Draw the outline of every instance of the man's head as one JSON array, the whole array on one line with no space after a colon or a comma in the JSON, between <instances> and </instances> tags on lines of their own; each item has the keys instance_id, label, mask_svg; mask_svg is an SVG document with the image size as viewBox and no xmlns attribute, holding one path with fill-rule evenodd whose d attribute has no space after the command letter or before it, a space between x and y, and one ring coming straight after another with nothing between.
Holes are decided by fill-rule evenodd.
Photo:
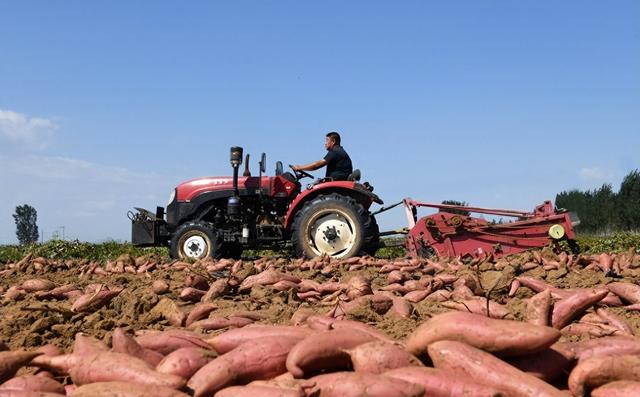
<instances>
[{"instance_id":1,"label":"man's head","mask_svg":"<svg viewBox=\"0 0 640 397\"><path fill-rule=\"evenodd\" d=\"M335 132L331 131L333 132L329 132L326 136L325 143L325 148L328 150L332 149L335 145L340 145L341 141L341 139L339 133Z\"/></svg>"}]
</instances>

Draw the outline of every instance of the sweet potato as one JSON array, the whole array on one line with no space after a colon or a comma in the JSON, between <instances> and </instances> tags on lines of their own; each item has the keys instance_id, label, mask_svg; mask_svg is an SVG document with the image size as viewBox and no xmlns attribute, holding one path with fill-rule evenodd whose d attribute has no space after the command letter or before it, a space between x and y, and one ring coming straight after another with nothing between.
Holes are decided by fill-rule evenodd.
<instances>
[{"instance_id":1,"label":"sweet potato","mask_svg":"<svg viewBox=\"0 0 640 397\"><path fill-rule=\"evenodd\" d=\"M255 285L269 285L274 284L282 280L286 280L298 283L300 282L300 279L294 276L288 274L282 273L272 269L269 269L255 275L247 277L240 285L238 291L241 292L249 290Z\"/></svg>"},{"instance_id":2,"label":"sweet potato","mask_svg":"<svg viewBox=\"0 0 640 397\"><path fill-rule=\"evenodd\" d=\"M623 397L640 396L640 382L634 381L614 381L606 384L595 389L590 393L591 397Z\"/></svg>"},{"instance_id":3,"label":"sweet potato","mask_svg":"<svg viewBox=\"0 0 640 397\"><path fill-rule=\"evenodd\" d=\"M191 302L196 302L200 301L202 297L206 294L206 291L204 291L191 287L186 287L181 291L179 296L180 300Z\"/></svg>"},{"instance_id":4,"label":"sweet potato","mask_svg":"<svg viewBox=\"0 0 640 397\"><path fill-rule=\"evenodd\" d=\"M625 336L608 336L601 338L583 341L573 345L572 349L575 353L577 359L581 361L589 359L593 357L611 355L615 356L619 355L640 354L640 338Z\"/></svg>"},{"instance_id":5,"label":"sweet potato","mask_svg":"<svg viewBox=\"0 0 640 397\"><path fill-rule=\"evenodd\" d=\"M116 381L114 382L98 382L85 385L78 387L72 394L73 397L188 397L188 395L179 391L169 388L159 386L147 385L143 385L130 382L122 382Z\"/></svg>"},{"instance_id":6,"label":"sweet potato","mask_svg":"<svg viewBox=\"0 0 640 397\"><path fill-rule=\"evenodd\" d=\"M229 289L229 278L223 278L217 280L213 282L205 294L201 299L202 302L210 302L217 298L223 296Z\"/></svg>"},{"instance_id":7,"label":"sweet potato","mask_svg":"<svg viewBox=\"0 0 640 397\"><path fill-rule=\"evenodd\" d=\"M351 277L347 283L347 289L346 294L349 299L352 300L362 296L368 295L373 293L371 288L371 284L369 280L362 276L358 275Z\"/></svg>"},{"instance_id":8,"label":"sweet potato","mask_svg":"<svg viewBox=\"0 0 640 397\"><path fill-rule=\"evenodd\" d=\"M390 343L395 343L396 341L383 332L372 326L359 321L349 320L335 320L330 325L330 329L339 330L346 330L355 329L366 333L378 340L383 341Z\"/></svg>"},{"instance_id":9,"label":"sweet potato","mask_svg":"<svg viewBox=\"0 0 640 397\"><path fill-rule=\"evenodd\" d=\"M402 318L409 318L413 310L413 306L405 299L401 297L392 297L392 307L389 313L396 315Z\"/></svg>"},{"instance_id":10,"label":"sweet potato","mask_svg":"<svg viewBox=\"0 0 640 397\"><path fill-rule=\"evenodd\" d=\"M377 338L366 332L356 329L339 329L330 331L314 333L308 336L294 347L287 358L286 363L287 370L296 378L302 378L309 374L324 370L328 371L333 370L345 369L349 367L350 361L349 357L345 350L353 348L361 344L377 340Z\"/></svg>"},{"instance_id":11,"label":"sweet potato","mask_svg":"<svg viewBox=\"0 0 640 397\"><path fill-rule=\"evenodd\" d=\"M245 383L259 379L267 379L286 372L285 363L290 350L300 341L299 337L276 336L256 338L213 360L198 370L187 383L188 387L194 390L194 397L210 396L219 390L231 385Z\"/></svg>"},{"instance_id":12,"label":"sweet potato","mask_svg":"<svg viewBox=\"0 0 640 397\"><path fill-rule=\"evenodd\" d=\"M82 361L83 357L76 354L62 354L64 355L50 356L42 355L34 358L29 365L36 367L62 375L68 375L71 369Z\"/></svg>"},{"instance_id":13,"label":"sweet potato","mask_svg":"<svg viewBox=\"0 0 640 397\"><path fill-rule=\"evenodd\" d=\"M355 372L363 372L379 374L391 369L410 366L424 366L418 359L395 344L379 341L375 341L359 345L354 348L346 350L351 360L352 366Z\"/></svg>"},{"instance_id":14,"label":"sweet potato","mask_svg":"<svg viewBox=\"0 0 640 397\"><path fill-rule=\"evenodd\" d=\"M307 328L289 326L267 325L251 325L246 327L236 329L232 329L206 340L206 341L214 350L220 354L226 353L236 348L246 342L262 337L272 337L281 336L294 337L301 340L315 331Z\"/></svg>"},{"instance_id":15,"label":"sweet potato","mask_svg":"<svg viewBox=\"0 0 640 397\"><path fill-rule=\"evenodd\" d=\"M174 389L178 389L185 385L185 380L178 376L160 373L155 370L145 362L138 358L126 354L109 352L102 352L92 356L84 357L79 364L73 367L70 372L73 383L79 386L82 385L97 382L106 382L119 381L136 383L146 385L160 386Z\"/></svg>"},{"instance_id":16,"label":"sweet potato","mask_svg":"<svg viewBox=\"0 0 640 397\"><path fill-rule=\"evenodd\" d=\"M202 303L196 305L189 313L186 319L185 326L189 327L188 326L194 322L205 318L212 312L218 309L218 305L211 303L206 302Z\"/></svg>"},{"instance_id":17,"label":"sweet potato","mask_svg":"<svg viewBox=\"0 0 640 397\"><path fill-rule=\"evenodd\" d=\"M92 336L81 333L76 333L74 342L73 347L73 353L79 356L86 356L93 355L97 353L104 352L109 350L107 346L103 342Z\"/></svg>"},{"instance_id":18,"label":"sweet potato","mask_svg":"<svg viewBox=\"0 0 640 397\"><path fill-rule=\"evenodd\" d=\"M451 297L451 292L450 292L446 290L442 289L433 292L424 299L428 301L443 302L449 300Z\"/></svg>"},{"instance_id":19,"label":"sweet potato","mask_svg":"<svg viewBox=\"0 0 640 397\"><path fill-rule=\"evenodd\" d=\"M156 372L171 374L179 376L185 379L191 378L198 370L218 356L216 352L199 348L194 348L189 347L176 350L164 357L161 362L156 365Z\"/></svg>"},{"instance_id":20,"label":"sweet potato","mask_svg":"<svg viewBox=\"0 0 640 397\"><path fill-rule=\"evenodd\" d=\"M441 303L444 307L460 311L484 315L496 319L504 319L513 317L506 307L489 299L487 306L487 299L483 297L473 297L460 301L449 301ZM487 314L487 307L488 306L489 311Z\"/></svg>"},{"instance_id":21,"label":"sweet potato","mask_svg":"<svg viewBox=\"0 0 640 397\"><path fill-rule=\"evenodd\" d=\"M97 310L103 306L108 304L110 301L121 293L123 289L119 288L112 289L104 289L93 292L86 293L75 300L72 306L71 310L75 312L89 312Z\"/></svg>"},{"instance_id":22,"label":"sweet potato","mask_svg":"<svg viewBox=\"0 0 640 397\"><path fill-rule=\"evenodd\" d=\"M551 293L548 289L538 293L532 297L527 301L526 316L526 321L529 323L541 326L545 326L549 325L551 306Z\"/></svg>"},{"instance_id":23,"label":"sweet potato","mask_svg":"<svg viewBox=\"0 0 640 397\"><path fill-rule=\"evenodd\" d=\"M555 348L552 346L544 350L536 353L515 357L508 360L508 363L526 373L548 382L552 382L561 375L572 363L574 359L574 355L570 353L567 349Z\"/></svg>"},{"instance_id":24,"label":"sweet potato","mask_svg":"<svg viewBox=\"0 0 640 397\"><path fill-rule=\"evenodd\" d=\"M580 397L584 396L588 389L594 388L610 382L621 380L640 381L640 357L635 355L616 355L614 356L603 356L593 357L585 360L581 360L571 372L568 381L568 385L570 390L574 396Z\"/></svg>"},{"instance_id":25,"label":"sweet potato","mask_svg":"<svg viewBox=\"0 0 640 397\"><path fill-rule=\"evenodd\" d=\"M138 357L150 365L154 367L163 359L163 355L153 350L144 348L138 344L134 337L129 335L121 328L117 328L113 330L112 339L112 352L128 354L134 357Z\"/></svg>"},{"instance_id":26,"label":"sweet potato","mask_svg":"<svg viewBox=\"0 0 640 397\"><path fill-rule=\"evenodd\" d=\"M202 335L186 330L177 329L167 331L142 335L135 338L138 343L144 348L153 350L165 355L169 354L173 351L183 347L197 347L205 349L209 349L210 345L204 340Z\"/></svg>"},{"instance_id":27,"label":"sweet potato","mask_svg":"<svg viewBox=\"0 0 640 397\"><path fill-rule=\"evenodd\" d=\"M184 314L172 299L166 298L162 298L153 308L149 313L149 317L158 317L166 319L172 325L176 327L181 327L185 321L186 317L185 312Z\"/></svg>"},{"instance_id":28,"label":"sweet potato","mask_svg":"<svg viewBox=\"0 0 640 397\"><path fill-rule=\"evenodd\" d=\"M66 284L59 287L44 291L42 290L35 293L35 297L38 299L55 299L60 300L68 298L68 293L73 292L71 291L76 291L80 292L76 286L71 284Z\"/></svg>"},{"instance_id":29,"label":"sweet potato","mask_svg":"<svg viewBox=\"0 0 640 397\"><path fill-rule=\"evenodd\" d=\"M168 283L166 281L162 280L157 280L152 283L152 287L151 287L153 292L158 295L164 294L170 291L170 287Z\"/></svg>"},{"instance_id":30,"label":"sweet potato","mask_svg":"<svg viewBox=\"0 0 640 397\"><path fill-rule=\"evenodd\" d=\"M401 368L394 369L384 372L383 376L402 380L422 386L425 390L425 396L432 397L495 397L500 395L498 389L471 381L455 373L439 369L427 367L410 366Z\"/></svg>"},{"instance_id":31,"label":"sweet potato","mask_svg":"<svg viewBox=\"0 0 640 397\"><path fill-rule=\"evenodd\" d=\"M567 325L591 306L604 298L609 292L605 289L599 290L584 290L578 291L567 297L555 303L552 312L551 319L551 323L554 328L561 329Z\"/></svg>"},{"instance_id":32,"label":"sweet potato","mask_svg":"<svg viewBox=\"0 0 640 397\"><path fill-rule=\"evenodd\" d=\"M422 397L425 392L422 386L399 379L364 373L342 372L314 376L302 385L308 396L321 397L386 397L390 396L399 397Z\"/></svg>"},{"instance_id":33,"label":"sweet potato","mask_svg":"<svg viewBox=\"0 0 640 397\"><path fill-rule=\"evenodd\" d=\"M508 396L517 397L567 397L564 393L545 382L533 376L527 374L486 352L461 342L453 341L438 341L429 345L428 350L429 355L435 367L444 370L454 372L473 381L478 382L505 392Z\"/></svg>"},{"instance_id":34,"label":"sweet potato","mask_svg":"<svg viewBox=\"0 0 640 397\"><path fill-rule=\"evenodd\" d=\"M413 303L417 303L423 300L429 295L431 294L431 289L426 289L424 290L416 290L409 292L403 296L403 300L404 299L409 302Z\"/></svg>"},{"instance_id":35,"label":"sweet potato","mask_svg":"<svg viewBox=\"0 0 640 397\"><path fill-rule=\"evenodd\" d=\"M370 308L379 314L385 314L391 307L393 303L392 299L387 296L380 294L372 294L359 297L352 301L344 304L341 307L345 314L351 313L363 307L368 307Z\"/></svg>"},{"instance_id":36,"label":"sweet potato","mask_svg":"<svg viewBox=\"0 0 640 397\"><path fill-rule=\"evenodd\" d=\"M20 368L26 365L34 358L42 354L38 352L18 351L4 351L0 353L0 382L4 382L13 377Z\"/></svg>"},{"instance_id":37,"label":"sweet potato","mask_svg":"<svg viewBox=\"0 0 640 397\"><path fill-rule=\"evenodd\" d=\"M65 394L64 386L55 380L44 376L28 375L21 376L12 378L0 385L0 389L7 390L18 390L39 392Z\"/></svg>"},{"instance_id":38,"label":"sweet potato","mask_svg":"<svg viewBox=\"0 0 640 397\"><path fill-rule=\"evenodd\" d=\"M576 335L581 336L588 335L592 337L598 338L617 335L622 335L622 332L616 328L604 323L599 324L585 323L577 322L579 323L572 323L561 329L561 333L565 336L570 335Z\"/></svg>"},{"instance_id":39,"label":"sweet potato","mask_svg":"<svg viewBox=\"0 0 640 397\"><path fill-rule=\"evenodd\" d=\"M254 322L253 320L242 317L221 317L217 316L213 317L196 321L189 325L187 328L193 330L201 329L204 330L215 330L227 328L240 328L250 324Z\"/></svg>"},{"instance_id":40,"label":"sweet potato","mask_svg":"<svg viewBox=\"0 0 640 397\"><path fill-rule=\"evenodd\" d=\"M56 287L55 283L45 279L28 279L22 283L21 287L28 293L42 291L47 291L51 290Z\"/></svg>"},{"instance_id":41,"label":"sweet potato","mask_svg":"<svg viewBox=\"0 0 640 397\"><path fill-rule=\"evenodd\" d=\"M504 356L520 355L534 353L546 349L558 340L561 335L559 331L549 327L541 326L510 320L498 320L475 314L462 312L447 312L433 317L422 324L408 337L406 344L406 350L415 355L419 355L425 352L431 343L442 340L451 340L460 341L484 350Z\"/></svg>"},{"instance_id":42,"label":"sweet potato","mask_svg":"<svg viewBox=\"0 0 640 397\"><path fill-rule=\"evenodd\" d=\"M610 325L620 330L624 334L632 336L634 335L634 332L630 325L620 316L616 314L611 311L604 308L596 308L596 314L606 321Z\"/></svg>"},{"instance_id":43,"label":"sweet potato","mask_svg":"<svg viewBox=\"0 0 640 397\"><path fill-rule=\"evenodd\" d=\"M64 397L64 394L52 393L36 391L15 390L9 389L0 390L0 397Z\"/></svg>"},{"instance_id":44,"label":"sweet potato","mask_svg":"<svg viewBox=\"0 0 640 397\"><path fill-rule=\"evenodd\" d=\"M607 289L612 292L623 300L629 303L633 304L640 303L640 286L632 283L626 282L614 282L606 285Z\"/></svg>"},{"instance_id":45,"label":"sweet potato","mask_svg":"<svg viewBox=\"0 0 640 397\"><path fill-rule=\"evenodd\" d=\"M233 386L222 389L215 394L215 397L258 397L256 396L265 397L305 397L305 394L302 390L286 389L275 386L261 385L249 385L245 386Z\"/></svg>"}]
</instances>

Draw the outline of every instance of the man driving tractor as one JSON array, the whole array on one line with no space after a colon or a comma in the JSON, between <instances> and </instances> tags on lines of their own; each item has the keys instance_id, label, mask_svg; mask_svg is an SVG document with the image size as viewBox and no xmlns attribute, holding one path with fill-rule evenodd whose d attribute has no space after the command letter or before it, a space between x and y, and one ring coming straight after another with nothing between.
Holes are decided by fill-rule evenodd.
<instances>
[{"instance_id":1,"label":"man driving tractor","mask_svg":"<svg viewBox=\"0 0 640 397\"><path fill-rule=\"evenodd\" d=\"M326 178L330 178L336 181L340 181L347 180L349 176L353 171L352 163L350 157L341 145L341 138L338 132L330 132L326 135L325 146L328 152L323 159L314 162L306 165L296 165L292 167L295 171L314 171L326 165Z\"/></svg>"}]
</instances>

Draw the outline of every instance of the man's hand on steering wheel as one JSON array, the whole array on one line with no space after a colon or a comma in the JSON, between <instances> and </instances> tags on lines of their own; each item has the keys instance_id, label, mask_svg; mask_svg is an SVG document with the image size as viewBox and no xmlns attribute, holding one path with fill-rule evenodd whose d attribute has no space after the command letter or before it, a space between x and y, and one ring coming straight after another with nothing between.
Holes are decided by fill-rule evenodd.
<instances>
[{"instance_id":1,"label":"man's hand on steering wheel","mask_svg":"<svg viewBox=\"0 0 640 397\"><path fill-rule=\"evenodd\" d=\"M308 177L312 179L315 177L305 171L301 170L299 170L292 165L290 163L289 166L294 173L296 177L296 180L299 180L303 178Z\"/></svg>"}]
</instances>

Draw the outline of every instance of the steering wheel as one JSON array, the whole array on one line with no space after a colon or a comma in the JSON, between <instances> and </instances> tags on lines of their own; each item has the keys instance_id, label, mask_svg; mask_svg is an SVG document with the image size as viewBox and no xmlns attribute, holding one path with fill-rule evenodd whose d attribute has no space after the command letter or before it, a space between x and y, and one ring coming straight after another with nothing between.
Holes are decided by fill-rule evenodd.
<instances>
[{"instance_id":1,"label":"steering wheel","mask_svg":"<svg viewBox=\"0 0 640 397\"><path fill-rule=\"evenodd\" d=\"M289 164L289 166L294 173L296 177L296 180L299 180L303 178L308 177L312 179L315 177L305 171L299 170L295 170L293 165Z\"/></svg>"}]
</instances>

